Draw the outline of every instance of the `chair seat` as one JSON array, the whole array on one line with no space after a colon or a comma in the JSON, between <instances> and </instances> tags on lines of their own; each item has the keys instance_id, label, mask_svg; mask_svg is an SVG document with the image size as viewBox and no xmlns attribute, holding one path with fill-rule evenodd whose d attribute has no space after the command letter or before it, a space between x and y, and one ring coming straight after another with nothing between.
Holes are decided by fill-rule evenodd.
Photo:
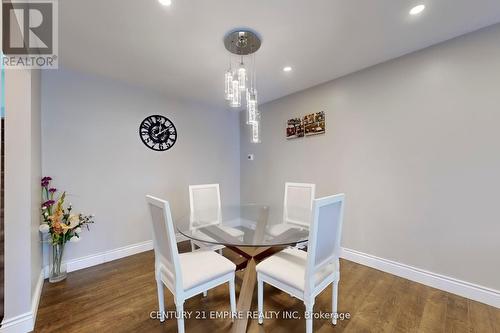
<instances>
[{"instance_id":1,"label":"chair seat","mask_svg":"<svg viewBox=\"0 0 500 333\"><path fill-rule=\"evenodd\" d=\"M244 232L243 231L236 228L231 227L222 225L219 225L218 227L232 236L238 238L240 238L244 236Z\"/></svg>"},{"instance_id":2,"label":"chair seat","mask_svg":"<svg viewBox=\"0 0 500 333\"><path fill-rule=\"evenodd\" d=\"M305 287L305 273L307 262L307 252L292 248L288 248L264 260L255 267L257 271L299 290L304 291ZM315 274L315 286L319 285L322 282L330 275L334 272L337 271L336 264L333 263L326 266Z\"/></svg>"},{"instance_id":3,"label":"chair seat","mask_svg":"<svg viewBox=\"0 0 500 333\"><path fill-rule=\"evenodd\" d=\"M243 236L244 236L244 232L238 229L231 227L220 225L216 226L226 232L232 236L238 238L242 240ZM216 240L215 240L211 237L205 234L200 230L198 230L192 233L195 235L198 233L203 236L200 236L200 240L194 240L195 244L202 246L198 243L202 243L204 239L208 242L212 242L216 243ZM216 244L215 244L208 243L204 244L203 248L222 248L225 246Z\"/></svg>"},{"instance_id":4,"label":"chair seat","mask_svg":"<svg viewBox=\"0 0 500 333\"><path fill-rule=\"evenodd\" d=\"M266 230L266 233L274 237L276 237L282 234L292 228L293 226L290 225L285 223L279 223L281 224L277 224L269 226Z\"/></svg>"},{"instance_id":5,"label":"chair seat","mask_svg":"<svg viewBox=\"0 0 500 333\"><path fill-rule=\"evenodd\" d=\"M224 275L235 271L236 265L226 258L212 251L198 251L179 254L179 260L181 268L183 283L183 289L188 290L210 281L214 280Z\"/></svg>"}]
</instances>

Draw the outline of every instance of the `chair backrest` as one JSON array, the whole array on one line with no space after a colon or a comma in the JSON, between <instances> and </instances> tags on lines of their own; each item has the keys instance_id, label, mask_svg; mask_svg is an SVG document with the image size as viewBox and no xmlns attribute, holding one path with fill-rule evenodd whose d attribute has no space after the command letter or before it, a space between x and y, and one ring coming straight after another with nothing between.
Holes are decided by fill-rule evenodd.
<instances>
[{"instance_id":1,"label":"chair backrest","mask_svg":"<svg viewBox=\"0 0 500 333\"><path fill-rule=\"evenodd\" d=\"M203 226L213 225L221 223L221 205L219 184L206 184L202 185L189 185L190 211L190 229L196 229Z\"/></svg>"},{"instance_id":2,"label":"chair backrest","mask_svg":"<svg viewBox=\"0 0 500 333\"><path fill-rule=\"evenodd\" d=\"M313 204L312 221L309 233L307 263L306 274L305 278L306 286L306 293L314 291L315 273L331 263L338 265L341 246L340 247L342 229L344 202L345 194L338 194L321 198L315 199Z\"/></svg>"},{"instance_id":3,"label":"chair backrest","mask_svg":"<svg viewBox=\"0 0 500 333\"><path fill-rule=\"evenodd\" d=\"M284 206L283 213L283 219L284 223L289 223L305 227L309 227L313 202L315 195L315 184L299 183L293 183L287 182L285 185Z\"/></svg>"},{"instance_id":4,"label":"chair backrest","mask_svg":"<svg viewBox=\"0 0 500 333\"><path fill-rule=\"evenodd\" d=\"M168 281L164 281L173 294L182 287L182 278L179 261L177 246L169 202L147 195L146 198L150 212L153 229L153 239L155 258L155 270L158 275L162 265L165 269L164 275Z\"/></svg>"}]
</instances>

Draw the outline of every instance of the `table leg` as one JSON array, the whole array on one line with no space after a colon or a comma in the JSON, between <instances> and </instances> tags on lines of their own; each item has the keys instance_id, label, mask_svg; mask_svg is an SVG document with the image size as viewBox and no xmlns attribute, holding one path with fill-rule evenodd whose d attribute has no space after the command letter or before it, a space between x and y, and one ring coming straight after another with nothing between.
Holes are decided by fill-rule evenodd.
<instances>
[{"instance_id":1,"label":"table leg","mask_svg":"<svg viewBox=\"0 0 500 333\"><path fill-rule=\"evenodd\" d=\"M237 333L245 333L247 328L248 320L247 315L251 308L252 300L257 278L256 273L256 263L253 258L248 261L246 268L244 276L237 303L237 308L238 314L242 314L242 319L236 319L233 324L232 332Z\"/></svg>"},{"instance_id":2,"label":"table leg","mask_svg":"<svg viewBox=\"0 0 500 333\"><path fill-rule=\"evenodd\" d=\"M238 315L242 315L242 319L236 319L233 324L232 333L246 333L248 322L248 314L251 309L253 294L255 289L257 277L256 267L257 262L283 249L280 247L239 247L227 246L227 248L249 259L246 263L245 271L242 284L238 298L237 307Z\"/></svg>"}]
</instances>

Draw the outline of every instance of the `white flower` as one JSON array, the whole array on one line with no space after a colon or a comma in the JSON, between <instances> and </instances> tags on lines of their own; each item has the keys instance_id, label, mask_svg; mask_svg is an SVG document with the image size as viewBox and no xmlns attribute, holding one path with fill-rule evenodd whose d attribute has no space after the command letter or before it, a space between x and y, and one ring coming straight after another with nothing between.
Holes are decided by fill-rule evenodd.
<instances>
[{"instance_id":1,"label":"white flower","mask_svg":"<svg viewBox=\"0 0 500 333\"><path fill-rule=\"evenodd\" d=\"M74 237L71 237L70 242L71 242L75 243L80 241L80 238L76 236L72 236Z\"/></svg>"},{"instance_id":2,"label":"white flower","mask_svg":"<svg viewBox=\"0 0 500 333\"><path fill-rule=\"evenodd\" d=\"M79 215L75 214L71 214L69 217L69 225L71 228L75 227L80 223L80 219Z\"/></svg>"},{"instance_id":3,"label":"white flower","mask_svg":"<svg viewBox=\"0 0 500 333\"><path fill-rule=\"evenodd\" d=\"M42 208L42 210L46 210L47 209L44 205Z\"/></svg>"},{"instance_id":4,"label":"white flower","mask_svg":"<svg viewBox=\"0 0 500 333\"><path fill-rule=\"evenodd\" d=\"M47 218L48 214L47 211L46 213L45 211L44 216L46 216Z\"/></svg>"},{"instance_id":5,"label":"white flower","mask_svg":"<svg viewBox=\"0 0 500 333\"><path fill-rule=\"evenodd\" d=\"M74 232L78 234L82 232L82 229L79 227L78 227L74 229Z\"/></svg>"},{"instance_id":6,"label":"white flower","mask_svg":"<svg viewBox=\"0 0 500 333\"><path fill-rule=\"evenodd\" d=\"M43 233L48 233L50 229L49 225L47 224L43 224L39 226L39 231Z\"/></svg>"}]
</instances>

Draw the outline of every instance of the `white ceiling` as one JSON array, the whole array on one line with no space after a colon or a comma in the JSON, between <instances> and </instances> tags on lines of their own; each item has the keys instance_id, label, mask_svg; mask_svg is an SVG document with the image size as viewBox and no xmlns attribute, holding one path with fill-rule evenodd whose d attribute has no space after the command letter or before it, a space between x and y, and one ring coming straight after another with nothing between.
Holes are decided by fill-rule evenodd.
<instances>
[{"instance_id":1,"label":"white ceiling","mask_svg":"<svg viewBox=\"0 0 500 333\"><path fill-rule=\"evenodd\" d=\"M236 27L250 27L262 35L263 43L257 54L258 89L261 101L269 101L341 76L492 24L500 21L500 0L252 0L172 0L172 7L163 7L155 0L63 0L59 2L60 32L60 59L62 67L106 76L158 90L168 95L219 107L223 107L223 75L228 63L228 55L221 41L226 32ZM407 14L413 6L424 2L427 8L421 15L415 17ZM282 69L286 64L294 67L292 72L284 73Z\"/></svg>"}]
</instances>

